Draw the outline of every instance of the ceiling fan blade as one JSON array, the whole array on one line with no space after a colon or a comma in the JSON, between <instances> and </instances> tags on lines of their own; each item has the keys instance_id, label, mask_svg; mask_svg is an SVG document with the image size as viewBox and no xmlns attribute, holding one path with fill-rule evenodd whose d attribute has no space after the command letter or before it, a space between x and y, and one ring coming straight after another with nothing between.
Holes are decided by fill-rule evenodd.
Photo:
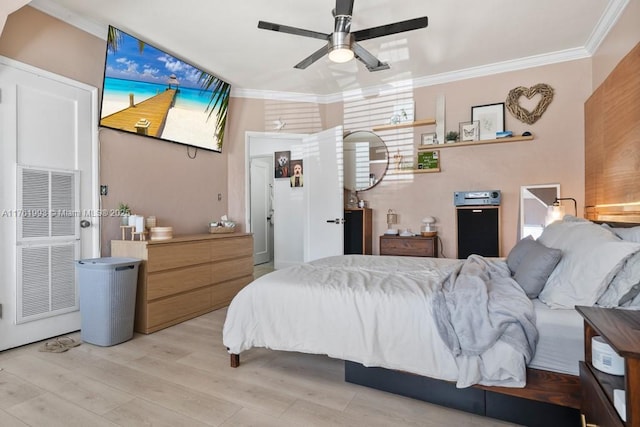
<instances>
[{"instance_id":1,"label":"ceiling fan blade","mask_svg":"<svg viewBox=\"0 0 640 427\"><path fill-rule=\"evenodd\" d=\"M314 38L324 40L328 40L329 34L322 33L298 28L289 26L272 23L264 21L258 21L258 28L263 29L286 33L296 35Z\"/></svg>"},{"instance_id":2,"label":"ceiling fan blade","mask_svg":"<svg viewBox=\"0 0 640 427\"><path fill-rule=\"evenodd\" d=\"M399 33L414 30L427 27L428 23L428 17L421 17L394 23L362 30L352 32L355 41L360 41L374 38Z\"/></svg>"},{"instance_id":3,"label":"ceiling fan blade","mask_svg":"<svg viewBox=\"0 0 640 427\"><path fill-rule=\"evenodd\" d=\"M364 63L369 71L377 71L389 69L391 67L386 63L380 61L368 51L356 42L352 42L352 49L355 55L360 61Z\"/></svg>"},{"instance_id":4,"label":"ceiling fan blade","mask_svg":"<svg viewBox=\"0 0 640 427\"><path fill-rule=\"evenodd\" d=\"M305 69L328 53L328 46L324 46L315 52L294 66L294 68L301 69Z\"/></svg>"},{"instance_id":5,"label":"ceiling fan blade","mask_svg":"<svg viewBox=\"0 0 640 427\"><path fill-rule=\"evenodd\" d=\"M354 0L336 0L336 5L334 11L334 16L344 15L351 16L352 16L353 6Z\"/></svg>"}]
</instances>

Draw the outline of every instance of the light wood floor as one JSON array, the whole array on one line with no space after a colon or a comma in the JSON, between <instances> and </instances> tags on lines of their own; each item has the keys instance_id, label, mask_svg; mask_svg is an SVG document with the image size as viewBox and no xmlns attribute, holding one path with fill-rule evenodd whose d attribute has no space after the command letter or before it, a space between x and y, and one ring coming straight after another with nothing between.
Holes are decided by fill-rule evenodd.
<instances>
[{"instance_id":1,"label":"light wood floor","mask_svg":"<svg viewBox=\"0 0 640 427\"><path fill-rule=\"evenodd\" d=\"M242 365L236 369L231 368L221 337L226 310L222 309L150 335L136 334L132 340L112 347L101 347L85 343L64 353L38 352L41 342L0 353L0 426L11 426L237 426L504 426L508 424L343 382L343 362L322 356L254 349L242 354ZM79 340L79 333L69 335Z\"/></svg>"}]
</instances>

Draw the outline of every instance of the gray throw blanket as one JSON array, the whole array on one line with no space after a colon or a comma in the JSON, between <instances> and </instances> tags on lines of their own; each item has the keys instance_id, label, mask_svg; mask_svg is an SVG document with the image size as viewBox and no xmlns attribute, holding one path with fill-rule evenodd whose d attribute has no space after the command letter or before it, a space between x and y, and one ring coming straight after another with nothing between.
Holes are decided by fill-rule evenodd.
<instances>
[{"instance_id":1,"label":"gray throw blanket","mask_svg":"<svg viewBox=\"0 0 640 427\"><path fill-rule=\"evenodd\" d=\"M538 334L535 324L535 314L532 303L521 288L512 278L506 263L491 261L477 255L472 255L446 278L434 297L434 318L439 334L454 356L479 356L501 339L523 355L527 364L533 358L538 338Z\"/></svg>"}]
</instances>

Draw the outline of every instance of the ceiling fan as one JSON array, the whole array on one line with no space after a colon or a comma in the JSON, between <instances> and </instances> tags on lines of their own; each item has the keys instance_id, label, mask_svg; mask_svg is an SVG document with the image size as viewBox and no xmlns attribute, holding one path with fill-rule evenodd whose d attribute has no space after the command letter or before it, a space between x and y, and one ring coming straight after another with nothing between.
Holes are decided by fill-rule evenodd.
<instances>
[{"instance_id":1,"label":"ceiling fan","mask_svg":"<svg viewBox=\"0 0 640 427\"><path fill-rule=\"evenodd\" d=\"M335 20L334 32L329 34L263 21L258 21L258 28L325 40L327 44L294 66L294 68L305 69L325 55L328 54L330 60L338 63L347 62L355 57L366 65L368 71L376 71L385 70L390 68L387 63L382 62L359 44L360 41L422 28L427 27L428 23L428 17L422 17L352 32L350 30L354 0L336 0L336 6L332 12Z\"/></svg>"}]
</instances>

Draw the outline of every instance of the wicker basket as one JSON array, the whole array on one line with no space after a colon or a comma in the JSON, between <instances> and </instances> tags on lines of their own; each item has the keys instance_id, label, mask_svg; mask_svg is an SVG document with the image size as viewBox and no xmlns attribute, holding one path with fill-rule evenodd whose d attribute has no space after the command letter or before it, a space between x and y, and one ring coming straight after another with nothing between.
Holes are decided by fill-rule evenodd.
<instances>
[{"instance_id":1,"label":"wicker basket","mask_svg":"<svg viewBox=\"0 0 640 427\"><path fill-rule=\"evenodd\" d=\"M209 228L209 232L213 234L226 233L231 233L235 232L235 226L233 227L226 227L220 226L218 227L211 227Z\"/></svg>"},{"instance_id":2,"label":"wicker basket","mask_svg":"<svg viewBox=\"0 0 640 427\"><path fill-rule=\"evenodd\" d=\"M150 230L150 239L153 240L167 240L173 238L173 228L171 227L151 227Z\"/></svg>"}]
</instances>

